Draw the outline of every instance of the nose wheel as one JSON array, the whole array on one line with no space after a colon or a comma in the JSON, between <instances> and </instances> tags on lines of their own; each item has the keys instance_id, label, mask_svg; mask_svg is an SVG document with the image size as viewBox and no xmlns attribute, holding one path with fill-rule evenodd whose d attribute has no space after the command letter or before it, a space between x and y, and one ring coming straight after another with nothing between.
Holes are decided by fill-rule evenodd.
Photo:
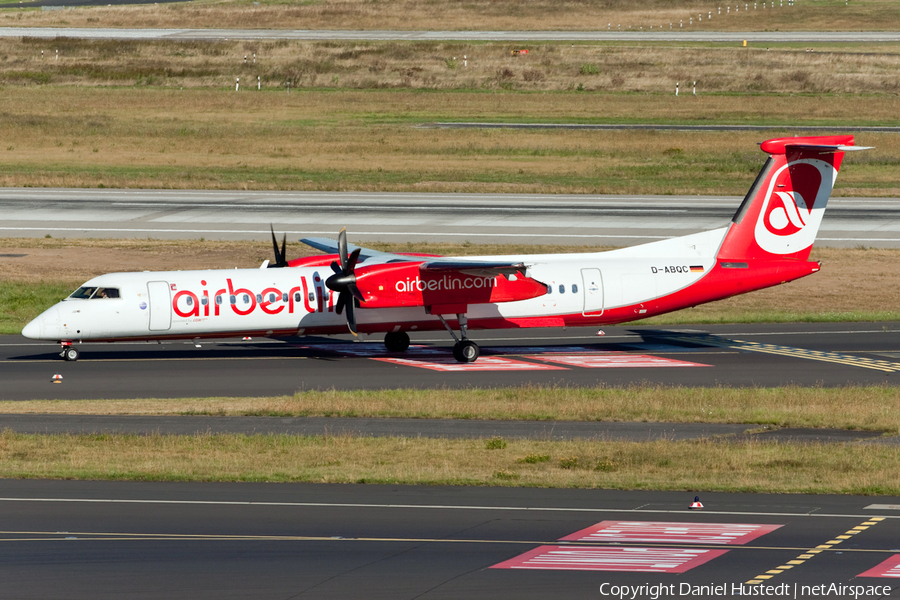
<instances>
[{"instance_id":1,"label":"nose wheel","mask_svg":"<svg viewBox=\"0 0 900 600\"><path fill-rule=\"evenodd\" d=\"M72 345L68 344L64 344L61 351L60 355L64 360L69 361L76 361L80 356L80 351Z\"/></svg>"},{"instance_id":2,"label":"nose wheel","mask_svg":"<svg viewBox=\"0 0 900 600\"><path fill-rule=\"evenodd\" d=\"M456 342L453 348L453 355L456 360L461 363L470 363L475 362L480 355L480 348L475 342L467 339L467 318L465 314L457 314L460 330L460 337L457 337L453 330L449 326L443 316L439 314L438 317L444 326Z\"/></svg>"}]
</instances>

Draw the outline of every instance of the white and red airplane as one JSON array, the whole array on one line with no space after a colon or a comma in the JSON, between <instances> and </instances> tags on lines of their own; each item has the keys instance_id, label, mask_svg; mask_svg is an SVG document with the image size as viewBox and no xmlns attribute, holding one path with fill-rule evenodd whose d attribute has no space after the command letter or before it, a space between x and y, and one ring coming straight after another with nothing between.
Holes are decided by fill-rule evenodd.
<instances>
[{"instance_id":1,"label":"white and red airplane","mask_svg":"<svg viewBox=\"0 0 900 600\"><path fill-rule=\"evenodd\" d=\"M280 250L273 234L276 261L256 269L112 273L91 279L64 300L42 313L22 330L26 338L59 342L65 360L78 360L79 351L75 344L84 341L163 340L250 336L280 337L347 333L384 333L386 349L399 353L409 348L409 332L446 329L455 340L454 355L459 362L474 362L479 356L479 346L467 336L471 329L487 329L607 325L633 321L784 283L819 271L820 263L808 259L845 151L865 149L854 145L852 136L776 138L760 145L770 156L730 224L722 228L618 250L594 253L469 257L449 257L385 253L349 245L344 230L336 240L313 238L300 241L329 254L286 261L284 240Z\"/></svg>"}]
</instances>

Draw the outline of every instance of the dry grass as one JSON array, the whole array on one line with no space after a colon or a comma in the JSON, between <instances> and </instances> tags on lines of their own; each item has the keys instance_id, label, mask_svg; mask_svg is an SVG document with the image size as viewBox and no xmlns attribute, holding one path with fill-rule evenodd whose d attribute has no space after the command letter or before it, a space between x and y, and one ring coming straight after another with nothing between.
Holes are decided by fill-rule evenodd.
<instances>
[{"instance_id":1,"label":"dry grass","mask_svg":"<svg viewBox=\"0 0 900 600\"><path fill-rule=\"evenodd\" d=\"M575 193L744 194L764 160L755 144L784 132L744 133L702 133L639 131L623 134L583 131L439 130L414 128L410 125L437 120L672 120L684 122L843 122L896 121L900 99L888 96L866 98L866 111L860 111L860 97L698 97L675 101L672 96L477 93L427 94L412 92L227 93L205 90L172 90L57 88L53 95L38 87L24 87L5 97L0 129L0 158L4 163L0 185L17 186L186 188ZM891 134L859 134L857 143L877 146L876 150L847 158L835 195L900 196L896 170L900 162L900 138Z\"/></svg>"},{"instance_id":2,"label":"dry grass","mask_svg":"<svg viewBox=\"0 0 900 600\"><path fill-rule=\"evenodd\" d=\"M508 441L503 449L488 449L484 440L449 440L390 438L210 435L190 436L128 436L124 435L58 436L37 436L0 432L0 478L54 478L148 480L359 482L397 484L444 484L684 490L871 494L900 494L900 449L874 445L798 445L759 443L673 442L663 441L647 443ZM534 463L529 457L549 457Z\"/></svg>"},{"instance_id":3,"label":"dry grass","mask_svg":"<svg viewBox=\"0 0 900 600\"><path fill-rule=\"evenodd\" d=\"M0 414L81 414L263 416L383 417L480 419L740 423L786 427L824 427L846 429L882 430L900 435L900 389L893 387L801 388L700 388L657 386L636 386L624 388L592 388L527 386L514 388L355 391L299 392L291 397L117 400L89 401L0 401Z\"/></svg>"},{"instance_id":4,"label":"dry grass","mask_svg":"<svg viewBox=\"0 0 900 600\"><path fill-rule=\"evenodd\" d=\"M15 86L27 85L138 86L233 89L238 76L245 90L256 90L258 75L264 88L284 89L287 80L293 89L364 89L493 90L634 92L671 94L678 80L688 94L691 81L697 81L701 95L713 93L898 93L900 84L894 75L900 67L900 48L895 44L821 44L810 47L786 44L743 48L735 44L625 43L530 43L528 55L511 56L509 43L418 42L222 42L49 40L8 38L0 40L0 83Z\"/></svg>"},{"instance_id":5,"label":"dry grass","mask_svg":"<svg viewBox=\"0 0 900 600\"><path fill-rule=\"evenodd\" d=\"M900 8L891 0L827 0L815 2L796 0L792 8L787 1L768 2L766 11L761 0L756 10L744 11L744 2L713 2L706 0L648 0L637 3L624 0L528 0L479 0L428 2L417 0L383 1L357 0L331 0L327 2L289 2L282 0L252 2L248 0L198 1L189 3L79 8L58 12L10 10L0 15L1 26L186 28L362 29L431 30L577 30L604 29L610 22L613 29L667 28L671 21L676 29L682 19L685 28L696 30L894 30L900 27ZM707 19L709 11L713 13L712 21ZM723 14L716 13L721 5ZM696 20L702 13L703 21Z\"/></svg>"}]
</instances>

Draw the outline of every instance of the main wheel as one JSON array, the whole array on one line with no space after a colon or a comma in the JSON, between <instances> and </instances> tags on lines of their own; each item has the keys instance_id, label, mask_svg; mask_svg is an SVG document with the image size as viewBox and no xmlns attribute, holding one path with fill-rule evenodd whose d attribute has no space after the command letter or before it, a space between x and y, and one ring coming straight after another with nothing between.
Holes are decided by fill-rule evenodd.
<instances>
[{"instance_id":1,"label":"main wheel","mask_svg":"<svg viewBox=\"0 0 900 600\"><path fill-rule=\"evenodd\" d=\"M456 360L462 363L471 363L476 361L480 354L480 348L475 342L468 340L464 340L454 345L453 353Z\"/></svg>"},{"instance_id":2,"label":"main wheel","mask_svg":"<svg viewBox=\"0 0 900 600\"><path fill-rule=\"evenodd\" d=\"M63 352L63 358L67 361L75 361L79 359L80 353L78 349L74 347L66 347Z\"/></svg>"},{"instance_id":3,"label":"main wheel","mask_svg":"<svg viewBox=\"0 0 900 600\"><path fill-rule=\"evenodd\" d=\"M410 339L407 333L402 331L395 332L388 332L385 336L384 343L388 351L393 352L405 352L408 348L410 344Z\"/></svg>"}]
</instances>

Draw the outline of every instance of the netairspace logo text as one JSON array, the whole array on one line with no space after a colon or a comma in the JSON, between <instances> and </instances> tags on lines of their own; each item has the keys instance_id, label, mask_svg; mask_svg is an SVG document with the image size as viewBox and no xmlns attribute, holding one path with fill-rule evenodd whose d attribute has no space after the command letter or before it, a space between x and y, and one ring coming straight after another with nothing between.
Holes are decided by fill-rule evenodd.
<instances>
[{"instance_id":1,"label":"netairspace logo text","mask_svg":"<svg viewBox=\"0 0 900 600\"><path fill-rule=\"evenodd\" d=\"M676 584L617 585L606 583L601 584L599 590L601 597L616 598L620 600L660 600L685 597L702 598L724 597L729 598L743 597L801 599L820 598L835 598L854 599L877 598L890 595L892 588L887 585L852 585L835 583L812 585L799 583L774 585L748 585L740 583L696 585L685 582Z\"/></svg>"}]
</instances>

